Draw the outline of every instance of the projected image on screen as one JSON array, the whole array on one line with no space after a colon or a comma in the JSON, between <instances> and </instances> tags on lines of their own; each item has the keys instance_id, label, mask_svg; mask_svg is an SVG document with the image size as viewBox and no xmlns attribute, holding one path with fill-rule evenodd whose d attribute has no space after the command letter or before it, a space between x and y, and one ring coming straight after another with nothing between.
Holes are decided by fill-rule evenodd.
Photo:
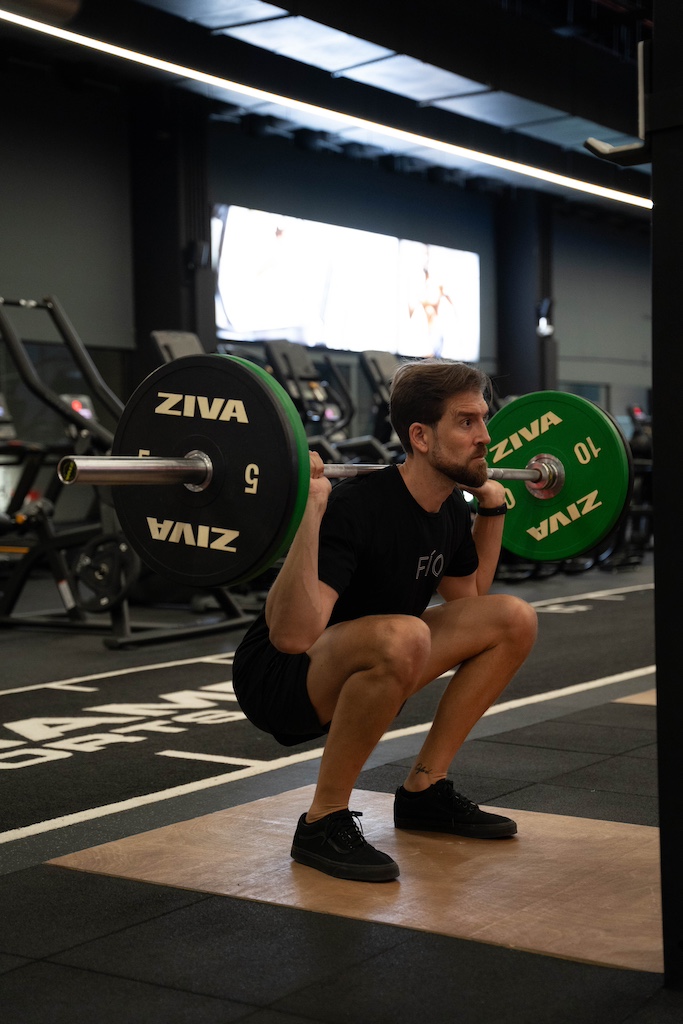
<instances>
[{"instance_id":1,"label":"projected image on screen","mask_svg":"<svg viewBox=\"0 0 683 1024\"><path fill-rule=\"evenodd\" d=\"M479 254L235 206L219 206L214 211L212 249L217 278L216 323L218 337L230 340L263 340L275 338L352 351L380 349L406 356L436 356L474 362L479 359Z\"/></svg>"}]
</instances>

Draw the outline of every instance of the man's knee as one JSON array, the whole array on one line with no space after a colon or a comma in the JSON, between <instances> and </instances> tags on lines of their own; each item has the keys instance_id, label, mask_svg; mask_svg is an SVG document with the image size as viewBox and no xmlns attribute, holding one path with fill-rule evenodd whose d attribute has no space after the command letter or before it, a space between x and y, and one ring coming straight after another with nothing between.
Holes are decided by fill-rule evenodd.
<instances>
[{"instance_id":1,"label":"man's knee","mask_svg":"<svg viewBox=\"0 0 683 1024\"><path fill-rule=\"evenodd\" d=\"M380 616L373 622L373 649L372 654L374 665L380 676L386 676L406 686L409 692L425 666L431 651L431 634L429 628L421 619L411 616Z\"/></svg>"},{"instance_id":2,"label":"man's knee","mask_svg":"<svg viewBox=\"0 0 683 1024\"><path fill-rule=\"evenodd\" d=\"M392 693L397 699L406 700L415 690L416 682L423 673L431 651L431 635L427 625L413 615L373 615L368 618L355 638L357 644L358 668L366 673L366 686L377 686Z\"/></svg>"},{"instance_id":3,"label":"man's knee","mask_svg":"<svg viewBox=\"0 0 683 1024\"><path fill-rule=\"evenodd\" d=\"M538 627L538 620L536 611L532 606L522 599L509 595L499 595L502 606L502 625L511 642L517 646L530 650L536 639Z\"/></svg>"}]
</instances>

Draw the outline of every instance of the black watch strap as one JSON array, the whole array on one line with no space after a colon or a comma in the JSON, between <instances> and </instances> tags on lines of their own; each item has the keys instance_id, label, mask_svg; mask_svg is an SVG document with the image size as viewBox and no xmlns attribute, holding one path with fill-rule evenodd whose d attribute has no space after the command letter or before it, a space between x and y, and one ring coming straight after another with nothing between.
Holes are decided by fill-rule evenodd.
<instances>
[{"instance_id":1,"label":"black watch strap","mask_svg":"<svg viewBox=\"0 0 683 1024\"><path fill-rule=\"evenodd\" d=\"M507 511L507 504L505 503L495 508L484 508L480 506L477 509L477 514L484 517L489 517L505 515Z\"/></svg>"}]
</instances>

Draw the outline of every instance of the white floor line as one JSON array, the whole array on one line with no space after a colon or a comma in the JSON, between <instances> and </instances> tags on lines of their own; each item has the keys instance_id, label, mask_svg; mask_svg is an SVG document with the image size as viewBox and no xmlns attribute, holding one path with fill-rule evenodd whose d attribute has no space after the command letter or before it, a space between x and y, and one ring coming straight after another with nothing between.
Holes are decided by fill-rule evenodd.
<instances>
[{"instance_id":1,"label":"white floor line","mask_svg":"<svg viewBox=\"0 0 683 1024\"><path fill-rule=\"evenodd\" d=\"M486 711L484 717L496 714L537 703L541 703L579 693L654 674L657 666L652 665L639 669L633 670L551 691L535 694L494 705ZM424 723L385 734L382 741L390 739L413 735L428 731L432 723Z\"/></svg>"},{"instance_id":2,"label":"white floor line","mask_svg":"<svg viewBox=\"0 0 683 1024\"><path fill-rule=\"evenodd\" d=\"M208 663L231 665L233 660L234 652L223 653L173 661L147 664L58 680L9 689L0 689L0 697L43 689L78 689L78 685L99 680L123 676L134 673L179 667L184 665ZM534 607L592 600L609 600L612 596L654 589L654 582L590 592L582 594L540 600L529 603Z\"/></svg>"},{"instance_id":3,"label":"white floor line","mask_svg":"<svg viewBox=\"0 0 683 1024\"><path fill-rule=\"evenodd\" d=\"M9 831L0 834L0 845L126 811L149 805L280 769L322 757L323 747L268 761L258 761L236 771L118 802L74 813ZM530 704L543 702L645 676L654 674L656 667L652 665L571 686L494 705L486 714L495 714ZM430 722L389 732L382 738L381 742L429 731ZM169 750L165 756L174 756Z\"/></svg>"},{"instance_id":4,"label":"white floor line","mask_svg":"<svg viewBox=\"0 0 683 1024\"><path fill-rule=\"evenodd\" d=\"M185 751L175 750L164 750L157 752L157 756L162 756L184 760L190 760L246 766L255 766L268 765L270 762L263 760L252 759Z\"/></svg>"},{"instance_id":5,"label":"white floor line","mask_svg":"<svg viewBox=\"0 0 683 1024\"><path fill-rule=\"evenodd\" d=\"M654 590L654 583L647 583L584 593L575 595L567 595L557 598L551 598L530 602L532 607L541 608L547 605L578 602L590 600L612 600L617 596L641 591Z\"/></svg>"},{"instance_id":6,"label":"white floor line","mask_svg":"<svg viewBox=\"0 0 683 1024\"><path fill-rule=\"evenodd\" d=\"M221 655L211 655L167 662L147 664L109 671L20 687L0 690L0 697L43 689L79 689L79 684L136 673L166 669L195 664L208 664L231 665L234 656L234 652Z\"/></svg>"}]
</instances>

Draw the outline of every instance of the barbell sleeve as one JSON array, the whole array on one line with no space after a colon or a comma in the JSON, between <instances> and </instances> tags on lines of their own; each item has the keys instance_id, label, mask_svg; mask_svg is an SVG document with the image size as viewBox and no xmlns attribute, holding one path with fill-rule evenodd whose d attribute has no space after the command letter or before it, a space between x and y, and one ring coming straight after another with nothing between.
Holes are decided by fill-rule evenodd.
<instances>
[{"instance_id":1,"label":"barbell sleeve","mask_svg":"<svg viewBox=\"0 0 683 1024\"><path fill-rule=\"evenodd\" d=\"M183 484L193 489L201 490L208 486L212 475L212 464L210 458L202 452L193 451L182 457L122 456L68 456L61 459L58 466L58 478L65 484L85 483L95 485L154 485ZM500 480L525 480L545 485L551 476L552 467L545 463L538 463L533 467L515 469L509 468L489 468L487 474L489 479ZM352 477L387 468L385 464L350 464L325 464L323 470L324 477L335 479Z\"/></svg>"},{"instance_id":2,"label":"barbell sleeve","mask_svg":"<svg viewBox=\"0 0 683 1024\"><path fill-rule=\"evenodd\" d=\"M80 483L96 485L152 485L183 484L201 487L206 485L212 474L212 465L210 459L202 453L193 452L184 457L118 456L68 456L61 459L57 470L59 478L66 485Z\"/></svg>"},{"instance_id":3,"label":"barbell sleeve","mask_svg":"<svg viewBox=\"0 0 683 1024\"><path fill-rule=\"evenodd\" d=\"M523 468L488 468L487 474L488 479L499 480L523 480L542 483L548 478L548 468L547 464L539 464L535 467Z\"/></svg>"}]
</instances>

